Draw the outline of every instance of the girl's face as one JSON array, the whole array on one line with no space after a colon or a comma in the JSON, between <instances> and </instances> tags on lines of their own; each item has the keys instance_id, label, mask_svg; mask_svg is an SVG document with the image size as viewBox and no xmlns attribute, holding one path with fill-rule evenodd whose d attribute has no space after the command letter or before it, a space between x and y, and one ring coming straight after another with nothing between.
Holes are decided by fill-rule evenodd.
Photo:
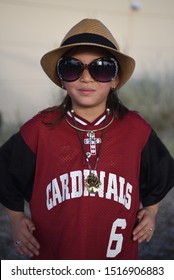
<instances>
[{"instance_id":1,"label":"girl's face","mask_svg":"<svg viewBox=\"0 0 174 280\"><path fill-rule=\"evenodd\" d=\"M111 88L116 88L119 82L118 75L114 80L105 83L96 81L92 78L88 70L86 68L83 72L77 81L69 82L62 81L62 86L67 90L67 94L71 97L73 109L76 111L76 109L89 108L98 108L102 112L105 110L107 97L109 93ZM94 60L103 57L108 57L108 53L99 49L92 49L82 48L77 51L70 56L79 60L84 64L89 64Z\"/></svg>"}]
</instances>

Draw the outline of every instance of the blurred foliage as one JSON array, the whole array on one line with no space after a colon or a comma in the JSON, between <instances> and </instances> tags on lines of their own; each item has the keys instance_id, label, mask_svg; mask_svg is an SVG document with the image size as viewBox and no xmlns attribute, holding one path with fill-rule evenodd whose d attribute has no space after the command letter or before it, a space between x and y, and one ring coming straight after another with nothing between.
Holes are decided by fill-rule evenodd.
<instances>
[{"instance_id":1,"label":"blurred foliage","mask_svg":"<svg viewBox=\"0 0 174 280\"><path fill-rule=\"evenodd\" d=\"M131 80L120 90L119 95L120 100L129 108L136 111L143 117L148 121L172 154L174 156L174 85L173 80L168 75L166 79L160 79L159 75L159 79L155 78L153 79L148 77L136 80Z\"/></svg>"}]
</instances>

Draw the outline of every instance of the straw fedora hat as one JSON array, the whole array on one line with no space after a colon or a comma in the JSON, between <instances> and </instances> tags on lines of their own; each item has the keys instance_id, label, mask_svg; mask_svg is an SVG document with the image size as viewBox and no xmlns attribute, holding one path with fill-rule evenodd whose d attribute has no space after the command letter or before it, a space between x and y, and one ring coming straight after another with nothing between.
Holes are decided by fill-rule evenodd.
<instances>
[{"instance_id":1,"label":"straw fedora hat","mask_svg":"<svg viewBox=\"0 0 174 280\"><path fill-rule=\"evenodd\" d=\"M119 78L120 81L117 87L118 88L122 87L130 78L134 70L135 66L135 62L133 58L125 54L121 53L118 45L112 34L102 22L96 19L86 19L88 18L82 20L70 29L71 30L67 33L59 47L45 54L41 59L41 65L43 69L50 79L57 85L61 87L61 81L57 74L56 68L58 60L62 57L64 53L74 47L81 46L96 46L104 49L108 51L115 57L118 62L120 67Z\"/></svg>"}]
</instances>

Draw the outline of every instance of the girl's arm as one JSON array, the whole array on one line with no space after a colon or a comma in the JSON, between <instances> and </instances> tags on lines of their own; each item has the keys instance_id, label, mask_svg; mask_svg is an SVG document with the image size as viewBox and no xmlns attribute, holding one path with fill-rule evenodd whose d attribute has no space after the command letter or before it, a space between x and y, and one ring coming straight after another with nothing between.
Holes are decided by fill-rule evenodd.
<instances>
[{"instance_id":1,"label":"girl's arm","mask_svg":"<svg viewBox=\"0 0 174 280\"><path fill-rule=\"evenodd\" d=\"M35 255L39 255L39 250L40 246L37 240L34 236L33 233L35 229L36 229L34 224L28 216L26 216L24 212L19 212L11 210L6 208L6 210L12 229L13 240L17 249L17 251L21 254L25 254L31 257Z\"/></svg>"},{"instance_id":2,"label":"girl's arm","mask_svg":"<svg viewBox=\"0 0 174 280\"><path fill-rule=\"evenodd\" d=\"M156 216L158 212L159 207L159 203L153 205L145 207L139 210L137 216L138 220L138 224L133 231L133 239L134 241L138 240L139 244L140 243L144 241L150 241L151 238L155 229L155 224Z\"/></svg>"}]
</instances>

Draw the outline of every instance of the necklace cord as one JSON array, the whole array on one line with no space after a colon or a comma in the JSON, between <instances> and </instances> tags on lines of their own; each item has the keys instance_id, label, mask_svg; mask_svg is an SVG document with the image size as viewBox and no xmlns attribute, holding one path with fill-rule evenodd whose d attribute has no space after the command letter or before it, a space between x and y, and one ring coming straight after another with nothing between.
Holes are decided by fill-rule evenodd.
<instances>
[{"instance_id":1,"label":"necklace cord","mask_svg":"<svg viewBox=\"0 0 174 280\"><path fill-rule=\"evenodd\" d=\"M79 140L81 144L82 150L83 152L88 165L88 169L90 170L90 174L92 169L91 167L89 158L86 153L83 142L82 138L80 134L80 132L91 132L101 131L102 129L101 141L100 145L98 149L97 155L94 167L94 170L96 170L98 161L99 161L100 154L104 137L106 130L107 127L113 122L114 118L114 115L111 120L107 125L107 121L109 114L110 113L107 113L104 124L104 127L100 128L101 129L91 130L86 130L78 128L77 123L75 119L74 115L71 111L72 118L74 122L74 125L72 125L65 117L66 122L72 127L76 130Z\"/></svg>"}]
</instances>

